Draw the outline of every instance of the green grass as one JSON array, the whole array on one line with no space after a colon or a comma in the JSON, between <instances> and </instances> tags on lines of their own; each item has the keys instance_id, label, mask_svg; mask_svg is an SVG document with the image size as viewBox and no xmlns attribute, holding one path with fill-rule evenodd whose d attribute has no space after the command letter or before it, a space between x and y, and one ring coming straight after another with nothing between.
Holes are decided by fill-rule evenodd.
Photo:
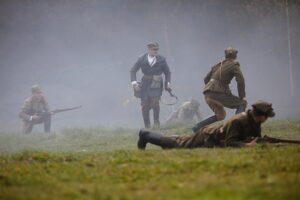
<instances>
[{"instance_id":1,"label":"green grass","mask_svg":"<svg viewBox=\"0 0 300 200\"><path fill-rule=\"evenodd\" d=\"M35 133L28 135L21 135L17 133L0 133L0 199L55 199L59 200L68 199L190 199L300 199L300 146L284 144L260 144L256 146L238 149L232 148L222 149L162 150L157 147L149 145L146 151L136 150L137 130L117 128L112 130L102 127L89 128L91 129L67 128L51 134ZM300 139L300 121L271 121L263 126L264 134L278 137ZM162 127L160 131L169 134L189 134L191 125L178 124L176 125Z\"/></svg>"}]
</instances>

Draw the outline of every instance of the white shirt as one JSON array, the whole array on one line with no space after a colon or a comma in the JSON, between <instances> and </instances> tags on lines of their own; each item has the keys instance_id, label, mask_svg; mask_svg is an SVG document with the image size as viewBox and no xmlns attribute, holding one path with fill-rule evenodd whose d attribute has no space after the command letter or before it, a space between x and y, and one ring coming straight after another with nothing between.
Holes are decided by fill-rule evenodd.
<instances>
[{"instance_id":1,"label":"white shirt","mask_svg":"<svg viewBox=\"0 0 300 200\"><path fill-rule=\"evenodd\" d=\"M147 55L149 64L151 67L156 63L156 57L154 56L155 57L150 57L148 53L148 57Z\"/></svg>"}]
</instances>

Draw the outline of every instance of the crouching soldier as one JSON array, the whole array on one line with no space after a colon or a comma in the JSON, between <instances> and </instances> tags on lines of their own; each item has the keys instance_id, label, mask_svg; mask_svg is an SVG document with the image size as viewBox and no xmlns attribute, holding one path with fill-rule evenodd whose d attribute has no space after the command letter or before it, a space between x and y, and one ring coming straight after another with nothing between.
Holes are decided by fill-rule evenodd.
<instances>
[{"instance_id":1,"label":"crouching soldier","mask_svg":"<svg viewBox=\"0 0 300 200\"><path fill-rule=\"evenodd\" d=\"M33 85L31 89L32 91L32 96L25 100L24 104L23 105L19 114L19 117L23 120L22 133L29 134L32 130L34 125L37 124L44 123L44 131L46 132L50 132L51 122L51 114L49 111L49 107L47 102L43 95L41 90L39 86L37 85Z\"/></svg>"},{"instance_id":2,"label":"crouching soldier","mask_svg":"<svg viewBox=\"0 0 300 200\"><path fill-rule=\"evenodd\" d=\"M163 149L174 148L195 148L206 147L210 148L215 147L239 147L252 145L256 144L256 140L252 140L251 142L246 142L246 140L252 137L261 137L261 124L266 121L269 117L273 117L276 115L273 111L272 104L264 101L258 101L252 105L252 109L246 111L236 115L226 122L222 124L214 124L206 126L201 128L198 132L188 136L164 136L158 133L150 132L145 130L141 130L139 134L138 147L140 149L145 149L148 142L149 143L162 147Z\"/></svg>"},{"instance_id":3,"label":"crouching soldier","mask_svg":"<svg viewBox=\"0 0 300 200\"><path fill-rule=\"evenodd\" d=\"M245 90L245 83L242 71L241 71L239 63L235 61L237 59L237 55L238 51L235 49L230 47L225 50L225 60L219 63L212 67L212 68L204 79L205 85L203 94L205 95L205 100L214 113L214 115L200 122L193 127L193 131L196 133L204 126L225 119L226 113L224 107L236 109L236 114L240 113L245 111L247 104ZM229 85L234 76L237 83L238 97L232 94Z\"/></svg>"},{"instance_id":4,"label":"crouching soldier","mask_svg":"<svg viewBox=\"0 0 300 200\"><path fill-rule=\"evenodd\" d=\"M186 122L193 122L195 116L197 117L197 121L203 120L202 119L200 109L199 110L200 105L199 101L195 99L190 99L192 100L183 103L176 111L172 113L166 121L166 123Z\"/></svg>"}]
</instances>

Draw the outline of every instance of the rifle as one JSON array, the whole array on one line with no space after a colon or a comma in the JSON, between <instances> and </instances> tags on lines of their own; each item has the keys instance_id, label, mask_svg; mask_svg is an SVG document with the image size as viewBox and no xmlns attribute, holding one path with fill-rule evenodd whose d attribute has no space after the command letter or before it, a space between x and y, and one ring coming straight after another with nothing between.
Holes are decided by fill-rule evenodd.
<instances>
[{"instance_id":1,"label":"rifle","mask_svg":"<svg viewBox=\"0 0 300 200\"><path fill-rule=\"evenodd\" d=\"M37 113L35 114L37 115L42 117L42 118L47 116L50 115L51 115L62 112L73 110L81 108L83 106L79 105L81 106L71 107L72 108L57 109L50 111L45 111Z\"/></svg>"},{"instance_id":2,"label":"rifle","mask_svg":"<svg viewBox=\"0 0 300 200\"><path fill-rule=\"evenodd\" d=\"M276 143L285 143L300 144L300 140L284 139L270 137L266 135L262 136L264 137L259 137L257 138L257 142L261 142ZM251 139L254 140L252 139L256 139L252 137Z\"/></svg>"},{"instance_id":3,"label":"rifle","mask_svg":"<svg viewBox=\"0 0 300 200\"><path fill-rule=\"evenodd\" d=\"M178 101L178 97L174 94L173 94L171 89L170 88L166 88L165 86L165 89L169 94L171 97L175 99L175 101L170 103L171 102L167 103L163 101L161 101L162 104L167 105L175 105Z\"/></svg>"}]
</instances>

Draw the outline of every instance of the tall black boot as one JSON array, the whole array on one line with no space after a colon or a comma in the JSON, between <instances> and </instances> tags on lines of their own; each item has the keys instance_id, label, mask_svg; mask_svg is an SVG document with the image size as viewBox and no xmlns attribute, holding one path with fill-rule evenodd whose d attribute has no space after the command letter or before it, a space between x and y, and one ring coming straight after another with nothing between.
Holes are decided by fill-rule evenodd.
<instances>
[{"instance_id":1,"label":"tall black boot","mask_svg":"<svg viewBox=\"0 0 300 200\"><path fill-rule=\"evenodd\" d=\"M235 114L239 114L240 113L245 112L246 108L246 105L241 105L243 106L239 106L236 110Z\"/></svg>"},{"instance_id":2,"label":"tall black boot","mask_svg":"<svg viewBox=\"0 0 300 200\"><path fill-rule=\"evenodd\" d=\"M196 124L193 128L193 132L196 133L203 127L207 125L211 124L217 121L220 121L218 120L216 115L215 115L213 116L212 116Z\"/></svg>"},{"instance_id":3,"label":"tall black boot","mask_svg":"<svg viewBox=\"0 0 300 200\"><path fill-rule=\"evenodd\" d=\"M139 149L145 149L148 142L149 143L154 144L154 145L161 146L160 137L161 139L161 134L148 131L144 130L140 130L139 135L139 139L137 145Z\"/></svg>"}]
</instances>

